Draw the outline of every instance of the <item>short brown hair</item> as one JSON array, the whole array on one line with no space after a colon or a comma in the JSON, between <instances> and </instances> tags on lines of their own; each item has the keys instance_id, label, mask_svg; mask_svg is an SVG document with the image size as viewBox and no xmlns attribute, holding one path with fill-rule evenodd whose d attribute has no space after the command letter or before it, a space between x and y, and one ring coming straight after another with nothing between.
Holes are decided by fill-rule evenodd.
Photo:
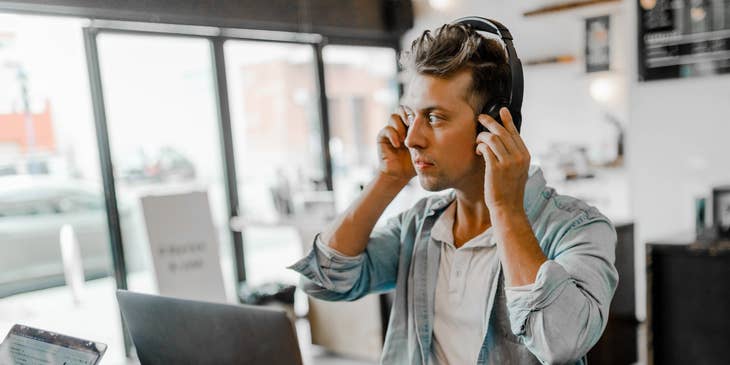
<instances>
[{"instance_id":1,"label":"short brown hair","mask_svg":"<svg viewBox=\"0 0 730 365\"><path fill-rule=\"evenodd\" d=\"M475 113L480 113L487 101L495 97L504 97L509 99L509 87L511 80L511 75L505 52L499 41L485 37L476 32L471 26L459 24L445 24L434 31L426 30L416 39L412 42L411 49L402 54L400 60L401 66L408 72L412 72L444 78L448 78L464 69L471 69L472 81L467 96L467 101L474 109Z\"/></svg>"}]
</instances>

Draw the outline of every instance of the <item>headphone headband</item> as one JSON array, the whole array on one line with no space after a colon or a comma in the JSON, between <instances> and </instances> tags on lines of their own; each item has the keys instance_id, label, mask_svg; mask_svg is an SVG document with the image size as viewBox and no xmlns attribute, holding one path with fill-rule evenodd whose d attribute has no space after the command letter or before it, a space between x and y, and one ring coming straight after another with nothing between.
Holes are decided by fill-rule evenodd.
<instances>
[{"instance_id":1,"label":"headphone headband","mask_svg":"<svg viewBox=\"0 0 730 365\"><path fill-rule=\"evenodd\" d=\"M518 130L520 130L522 118L521 109L523 98L524 83L522 66L512 42L513 38L510 32L504 25L494 20L476 16L469 16L455 20L452 24L461 24L469 26L478 31L483 31L497 36L504 42L510 69L511 77L509 101L508 107Z\"/></svg>"}]
</instances>

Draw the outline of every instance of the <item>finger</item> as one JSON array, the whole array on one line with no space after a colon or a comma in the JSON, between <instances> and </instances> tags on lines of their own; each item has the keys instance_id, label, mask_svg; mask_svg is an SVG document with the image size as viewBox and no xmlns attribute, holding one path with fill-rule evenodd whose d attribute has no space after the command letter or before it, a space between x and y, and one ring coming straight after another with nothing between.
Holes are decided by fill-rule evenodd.
<instances>
[{"instance_id":1,"label":"finger","mask_svg":"<svg viewBox=\"0 0 730 365\"><path fill-rule=\"evenodd\" d=\"M514 135L519 135L519 132L516 127L514 123L514 121L508 108L504 107L502 107L499 112L500 114L500 119L502 120L504 128L509 132Z\"/></svg>"},{"instance_id":2,"label":"finger","mask_svg":"<svg viewBox=\"0 0 730 365\"><path fill-rule=\"evenodd\" d=\"M521 147L516 144L514 139L514 135L508 131L498 122L490 116L485 114L479 116L479 120L484 123L483 124L489 131L491 133L499 136L505 147L510 153L517 153L521 151Z\"/></svg>"},{"instance_id":3,"label":"finger","mask_svg":"<svg viewBox=\"0 0 730 365\"><path fill-rule=\"evenodd\" d=\"M497 121L488 114L479 114L478 117L478 121L491 133L499 135L506 136L510 133Z\"/></svg>"},{"instance_id":4,"label":"finger","mask_svg":"<svg viewBox=\"0 0 730 365\"><path fill-rule=\"evenodd\" d=\"M510 112L508 108L504 107L500 109L500 117L503 123L505 129L510 133L515 146L521 153L528 153L527 148L517 129L513 119Z\"/></svg>"},{"instance_id":5,"label":"finger","mask_svg":"<svg viewBox=\"0 0 730 365\"><path fill-rule=\"evenodd\" d=\"M378 140L380 142L388 142L395 148L401 148L401 143L397 131L393 127L387 126L379 131Z\"/></svg>"},{"instance_id":6,"label":"finger","mask_svg":"<svg viewBox=\"0 0 730 365\"><path fill-rule=\"evenodd\" d=\"M515 148L516 148L519 153L529 155L529 152L524 140L520 134L516 133L517 134L511 134L511 139L514 143Z\"/></svg>"},{"instance_id":7,"label":"finger","mask_svg":"<svg viewBox=\"0 0 730 365\"><path fill-rule=\"evenodd\" d=\"M505 147L511 153L519 151L518 145L517 147L512 137L514 135L508 131L497 121L489 115L485 114L478 115L479 122L486 127L489 133L499 136Z\"/></svg>"},{"instance_id":8,"label":"finger","mask_svg":"<svg viewBox=\"0 0 730 365\"><path fill-rule=\"evenodd\" d=\"M506 152L506 154L513 154L520 153L519 148L515 144L514 140L508 136L500 136L496 134L489 132L482 132L477 135L477 142L481 141L486 144L489 139L495 139L503 148Z\"/></svg>"},{"instance_id":9,"label":"finger","mask_svg":"<svg viewBox=\"0 0 730 365\"><path fill-rule=\"evenodd\" d=\"M483 132L478 135L477 139L477 143L487 144L499 161L505 161L510 158L510 153L505 147L501 138L497 135L486 132Z\"/></svg>"},{"instance_id":10,"label":"finger","mask_svg":"<svg viewBox=\"0 0 730 365\"><path fill-rule=\"evenodd\" d=\"M388 121L387 125L395 129L399 137L399 140L402 141L404 140L407 134L407 128L405 123L402 119L401 115L398 113L394 113L396 114L392 114Z\"/></svg>"},{"instance_id":11,"label":"finger","mask_svg":"<svg viewBox=\"0 0 730 365\"><path fill-rule=\"evenodd\" d=\"M491 166L496 164L497 162L497 158L494 154L488 147L487 145L483 143L479 143L476 148L476 152L483 157L486 163L487 164Z\"/></svg>"},{"instance_id":12,"label":"finger","mask_svg":"<svg viewBox=\"0 0 730 365\"><path fill-rule=\"evenodd\" d=\"M528 154L529 156L529 152L522 138L519 134L517 134L512 136L512 140L513 140L515 145L522 154Z\"/></svg>"},{"instance_id":13,"label":"finger","mask_svg":"<svg viewBox=\"0 0 730 365\"><path fill-rule=\"evenodd\" d=\"M409 127L413 122L414 115L412 109L404 105L400 105L399 108L399 114L401 117L406 127Z\"/></svg>"}]
</instances>

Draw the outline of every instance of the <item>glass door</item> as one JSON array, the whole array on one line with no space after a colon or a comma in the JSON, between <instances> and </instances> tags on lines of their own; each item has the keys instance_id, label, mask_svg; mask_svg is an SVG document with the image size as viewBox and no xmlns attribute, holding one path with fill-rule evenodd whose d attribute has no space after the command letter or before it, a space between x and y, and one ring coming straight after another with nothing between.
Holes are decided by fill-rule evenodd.
<instances>
[{"instance_id":1,"label":"glass door","mask_svg":"<svg viewBox=\"0 0 730 365\"><path fill-rule=\"evenodd\" d=\"M328 45L323 48L323 58L330 123L329 145L332 161L333 181L337 210L342 211L359 195L361 190L374 176L377 166L376 137L379 130L385 126L391 113L395 111L399 101L396 54L392 48L336 45ZM427 193L413 180L387 208L379 222L408 208Z\"/></svg>"},{"instance_id":2,"label":"glass door","mask_svg":"<svg viewBox=\"0 0 730 365\"><path fill-rule=\"evenodd\" d=\"M258 285L270 282L295 284L298 278L297 274L285 268L302 256L302 245L308 244L308 235L301 230L304 220L331 213L332 195L327 191L321 146L321 135L318 90L316 86L316 72L313 47L309 45L229 40L224 45L236 166L247 277L248 285Z\"/></svg>"},{"instance_id":3,"label":"glass door","mask_svg":"<svg viewBox=\"0 0 730 365\"><path fill-rule=\"evenodd\" d=\"M119 205L129 207L129 214L121 216L121 224L133 227L132 232L122 232L128 271L129 289L138 291L157 293L155 276L141 203L141 197L201 191L207 193L221 254L220 259L228 300L235 301L235 277L224 182L224 166L222 161L211 46L209 40L202 38L101 32L97 38L98 50L112 159Z\"/></svg>"}]
</instances>

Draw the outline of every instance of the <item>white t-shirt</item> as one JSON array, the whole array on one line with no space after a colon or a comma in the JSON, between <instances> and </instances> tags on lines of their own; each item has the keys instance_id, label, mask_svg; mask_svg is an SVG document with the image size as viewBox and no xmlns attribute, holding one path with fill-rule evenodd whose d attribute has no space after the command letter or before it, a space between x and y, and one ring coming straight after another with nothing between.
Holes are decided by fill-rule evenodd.
<instances>
[{"instance_id":1,"label":"white t-shirt","mask_svg":"<svg viewBox=\"0 0 730 365\"><path fill-rule=\"evenodd\" d=\"M440 261L436 286L432 345L431 350L431 363L445 365L476 364L487 328L486 317L487 303L492 284L498 268L498 256L491 227L467 242L458 249L454 246L453 231L456 204L452 203L442 214L435 223L431 233L431 239L436 241L441 247Z\"/></svg>"}]
</instances>

